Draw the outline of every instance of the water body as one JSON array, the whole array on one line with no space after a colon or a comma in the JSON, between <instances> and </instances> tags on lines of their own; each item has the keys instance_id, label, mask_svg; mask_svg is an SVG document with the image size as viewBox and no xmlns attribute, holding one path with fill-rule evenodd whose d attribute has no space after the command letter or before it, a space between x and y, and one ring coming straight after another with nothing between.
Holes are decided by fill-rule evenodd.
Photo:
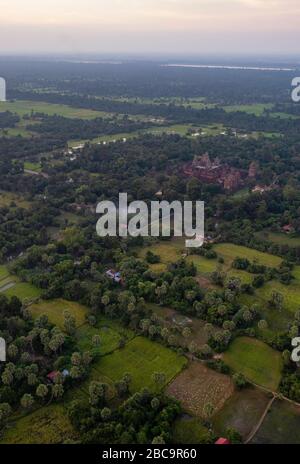
<instances>
[{"instance_id":1,"label":"water body","mask_svg":"<svg viewBox=\"0 0 300 464\"><path fill-rule=\"evenodd\" d=\"M173 67L194 68L219 69L238 70L245 70L266 71L291 72L295 71L295 68L270 67L247 66L241 66L219 65L208 65L186 64L164 64L160 66L167 67Z\"/></svg>"}]
</instances>

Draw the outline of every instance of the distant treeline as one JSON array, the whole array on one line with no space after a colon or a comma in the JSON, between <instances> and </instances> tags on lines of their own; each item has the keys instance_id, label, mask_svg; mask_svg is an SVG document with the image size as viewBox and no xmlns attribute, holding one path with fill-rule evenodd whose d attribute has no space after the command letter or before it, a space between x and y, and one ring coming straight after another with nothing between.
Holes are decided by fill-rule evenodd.
<instances>
[{"instance_id":1,"label":"distant treeline","mask_svg":"<svg viewBox=\"0 0 300 464\"><path fill-rule=\"evenodd\" d=\"M220 107L203 109L196 109L189 107L172 104L150 104L128 101L119 101L107 99L101 99L88 96L72 95L51 93L22 92L18 91L14 93L18 99L38 101L44 101L50 103L70 105L74 107L91 109L101 111L119 114L152 116L158 118L163 118L171 122L178 123L207 124L223 124L229 127L233 127L245 131L259 131L289 133L295 133L299 132L300 124L300 120L295 119L283 119L271 117L268 113L260 117L240 111L232 112L229 113Z\"/></svg>"},{"instance_id":2,"label":"distant treeline","mask_svg":"<svg viewBox=\"0 0 300 464\"><path fill-rule=\"evenodd\" d=\"M90 139L104 135L108 136L113 134L122 133L128 133L147 128L153 126L153 124L144 122L134 121L125 117L121 119L113 118L108 119L102 118L97 118L89 120L73 119L55 115L51 116L43 115L43 119L41 123L27 126L28 130L41 134L58 137L62 140L79 139Z\"/></svg>"},{"instance_id":3,"label":"distant treeline","mask_svg":"<svg viewBox=\"0 0 300 464\"><path fill-rule=\"evenodd\" d=\"M166 67L157 62L125 62L121 64L37 61L23 60L23 61L1 60L1 73L7 79L9 99L17 97L15 90L20 88L49 89L63 93L74 93L83 95L133 97L148 98L171 97L193 98L201 96L210 101L222 104L231 104L265 102L269 103L280 102L286 102L290 99L291 85L295 72L280 72L252 70ZM271 67L277 67L282 65L267 63ZM232 65L234 60L228 63Z\"/></svg>"}]
</instances>

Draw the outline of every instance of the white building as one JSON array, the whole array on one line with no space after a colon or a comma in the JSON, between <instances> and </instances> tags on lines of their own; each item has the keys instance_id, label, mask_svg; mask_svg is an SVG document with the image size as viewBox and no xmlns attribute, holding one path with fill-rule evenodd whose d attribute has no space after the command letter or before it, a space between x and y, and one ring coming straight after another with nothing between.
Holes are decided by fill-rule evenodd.
<instances>
[{"instance_id":1,"label":"white building","mask_svg":"<svg viewBox=\"0 0 300 464\"><path fill-rule=\"evenodd\" d=\"M4 78L0 77L0 101L6 101L6 82Z\"/></svg>"}]
</instances>

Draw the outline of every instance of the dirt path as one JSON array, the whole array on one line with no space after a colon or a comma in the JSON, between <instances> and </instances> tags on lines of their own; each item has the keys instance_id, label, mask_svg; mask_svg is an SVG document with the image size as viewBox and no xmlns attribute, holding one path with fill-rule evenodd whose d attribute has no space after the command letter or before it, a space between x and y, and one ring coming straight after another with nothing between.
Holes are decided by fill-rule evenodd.
<instances>
[{"instance_id":1,"label":"dirt path","mask_svg":"<svg viewBox=\"0 0 300 464\"><path fill-rule=\"evenodd\" d=\"M274 395L267 405L258 423L251 432L247 439L245 440L244 444L248 444L253 438L256 434L260 428L267 414L276 398L276 396Z\"/></svg>"}]
</instances>

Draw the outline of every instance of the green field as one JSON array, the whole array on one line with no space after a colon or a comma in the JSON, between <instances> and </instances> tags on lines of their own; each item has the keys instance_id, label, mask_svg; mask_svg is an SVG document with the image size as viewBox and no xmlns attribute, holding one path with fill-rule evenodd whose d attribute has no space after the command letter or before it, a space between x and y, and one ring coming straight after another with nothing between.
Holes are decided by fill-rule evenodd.
<instances>
[{"instance_id":1,"label":"green field","mask_svg":"<svg viewBox=\"0 0 300 464\"><path fill-rule=\"evenodd\" d=\"M46 406L34 412L19 419L15 422L9 425L0 443L5 444L62 444L66 439L74 440L78 439L77 433L74 430L68 419L67 415L62 405L52 405L50 406Z\"/></svg>"},{"instance_id":2,"label":"green field","mask_svg":"<svg viewBox=\"0 0 300 464\"><path fill-rule=\"evenodd\" d=\"M160 263L150 265L151 270L158 272L163 272L167 269L167 265L174 262L178 261L182 255L182 254L186 252L185 243L184 239L179 238L175 238L168 241L161 241L152 245L143 247L139 252L139 257L145 259L147 251L150 251L156 255L160 255Z\"/></svg>"},{"instance_id":3,"label":"green field","mask_svg":"<svg viewBox=\"0 0 300 464\"><path fill-rule=\"evenodd\" d=\"M300 408L286 401L276 400L273 404L262 425L252 440L251 444L300 444Z\"/></svg>"},{"instance_id":4,"label":"green field","mask_svg":"<svg viewBox=\"0 0 300 464\"><path fill-rule=\"evenodd\" d=\"M42 113L46 114L50 116L55 115L63 116L68 118L83 119L91 119L99 117L107 116L107 113L81 108L74 108L66 105L46 103L46 102L27 101L23 100L17 100L15 101L0 102L0 111L10 111L17 114L21 117L28 114L30 115L31 112Z\"/></svg>"},{"instance_id":5,"label":"green field","mask_svg":"<svg viewBox=\"0 0 300 464\"><path fill-rule=\"evenodd\" d=\"M264 240L272 241L270 242L281 245L287 245L291 247L300 247L300 237L295 235L286 234L281 232L271 232L265 231L258 234L256 235Z\"/></svg>"},{"instance_id":6,"label":"green field","mask_svg":"<svg viewBox=\"0 0 300 464\"><path fill-rule=\"evenodd\" d=\"M64 318L63 314L64 310L68 310L75 318L77 327L82 326L86 321L86 316L89 310L84 306L77 303L62 299L56 299L54 300L42 300L37 303L33 304L29 308L33 318L35 318L43 314L46 314L52 324L56 325L62 329L64 328Z\"/></svg>"},{"instance_id":7,"label":"green field","mask_svg":"<svg viewBox=\"0 0 300 464\"><path fill-rule=\"evenodd\" d=\"M270 113L270 116L275 118L284 119L289 119L294 120L299 119L299 116L282 112L274 112Z\"/></svg>"},{"instance_id":8,"label":"green field","mask_svg":"<svg viewBox=\"0 0 300 464\"><path fill-rule=\"evenodd\" d=\"M237 245L229 243L224 243L220 244L216 244L213 249L220 255L224 258L225 264L231 264L233 260L237 257L246 258L250 261L254 261L254 260L260 264L270 267L277 267L282 263L282 258L277 257L277 256L262 252L242 246Z\"/></svg>"},{"instance_id":9,"label":"green field","mask_svg":"<svg viewBox=\"0 0 300 464\"><path fill-rule=\"evenodd\" d=\"M230 345L228 349L224 354L224 361L236 372L240 372L251 381L257 384L265 387L271 390L277 390L280 381L282 368L282 361L281 354L262 342L258 340L247 337L238 337Z\"/></svg>"},{"instance_id":10,"label":"green field","mask_svg":"<svg viewBox=\"0 0 300 464\"><path fill-rule=\"evenodd\" d=\"M297 278L288 285L283 284L278 281L274 281L266 282L261 288L257 289L256 293L257 297L258 295L266 304L270 298L273 291L278 292L282 294L284 299L283 304L284 309L292 313L296 312L300 307L300 282ZM269 310L273 312L277 310L271 309Z\"/></svg>"},{"instance_id":11,"label":"green field","mask_svg":"<svg viewBox=\"0 0 300 464\"><path fill-rule=\"evenodd\" d=\"M4 293L8 297L16 296L22 301L28 300L32 300L40 296L41 292L38 288L26 282L20 282L18 278L14 276L8 276L0 282L0 292Z\"/></svg>"},{"instance_id":12,"label":"green field","mask_svg":"<svg viewBox=\"0 0 300 464\"><path fill-rule=\"evenodd\" d=\"M41 167L40 163L36 162L25 161L24 164L24 169L30 170L32 171L39 172L41 171Z\"/></svg>"},{"instance_id":13,"label":"green field","mask_svg":"<svg viewBox=\"0 0 300 464\"><path fill-rule=\"evenodd\" d=\"M239 111L258 116L264 115L263 114L266 109L272 109L273 105L269 104L257 103L258 104L241 105L237 105L225 106L223 107L226 112L235 112Z\"/></svg>"},{"instance_id":14,"label":"green field","mask_svg":"<svg viewBox=\"0 0 300 464\"><path fill-rule=\"evenodd\" d=\"M216 259L209 259L203 256L197 255L189 255L187 258L187 262L191 263L191 262L196 266L198 273L203 274L207 274L211 273L215 271L218 265L218 263Z\"/></svg>"},{"instance_id":15,"label":"green field","mask_svg":"<svg viewBox=\"0 0 300 464\"><path fill-rule=\"evenodd\" d=\"M118 345L121 338L124 338L126 342L134 337L134 333L130 330L124 328L116 323L112 324L110 320L106 319L103 319L99 322L98 322L96 327L93 327L87 324L85 324L79 328L76 333L77 343L81 351L90 351L97 355L103 355L111 352L118 348ZM94 335L100 335L100 344L97 348L93 345L92 340Z\"/></svg>"},{"instance_id":16,"label":"green field","mask_svg":"<svg viewBox=\"0 0 300 464\"><path fill-rule=\"evenodd\" d=\"M155 383L152 377L153 373L158 372L163 372L166 376L166 384L175 377L183 368L187 361L183 356L179 356L171 350L147 339L143 337L136 337L127 344L123 349L115 351L113 353L103 357L94 365L94 369L102 376L107 377L113 381L119 381L126 372L130 373L132 377L132 382L129 387L132 393L140 390L145 387L149 388L153 391L157 391L158 387Z\"/></svg>"},{"instance_id":17,"label":"green field","mask_svg":"<svg viewBox=\"0 0 300 464\"><path fill-rule=\"evenodd\" d=\"M202 256L196 255L191 255L187 257L187 262L193 262L195 265L199 274L207 275L218 269L226 273L226 277L238 277L242 283L251 284L253 280L254 275L245 271L231 268L233 260L237 257L243 257L247 258L251 261L255 260L260 263L272 267L276 267L281 263L282 259L276 256L254 250L249 248L228 243L216 244L213 248L215 252L225 260L223 264L218 263L217 259L208 259Z\"/></svg>"}]
</instances>

